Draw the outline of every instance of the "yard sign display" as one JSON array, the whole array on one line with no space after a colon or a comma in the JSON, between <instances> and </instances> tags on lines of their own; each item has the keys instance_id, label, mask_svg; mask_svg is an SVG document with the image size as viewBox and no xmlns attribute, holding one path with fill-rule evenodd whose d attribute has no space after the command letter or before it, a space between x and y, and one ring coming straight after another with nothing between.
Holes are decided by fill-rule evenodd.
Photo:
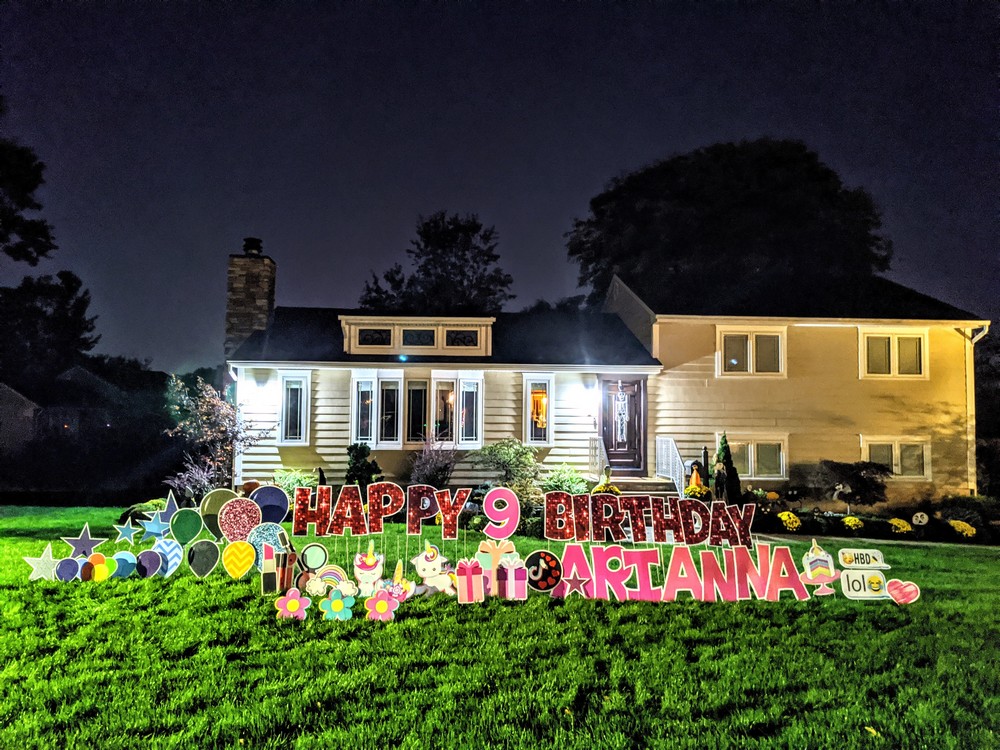
<instances>
[{"instance_id":1,"label":"yard sign display","mask_svg":"<svg viewBox=\"0 0 1000 750\"><path fill-rule=\"evenodd\" d=\"M794 599L798 601L837 594L853 600L889 600L901 605L916 602L921 592L915 583L885 576L890 567L879 550L850 547L831 555L814 540L799 564L787 546L755 541L750 531L756 508L685 498L636 495L546 493L543 511L544 538L563 545L561 553L537 549L522 559L511 539L522 515L520 501L510 489L494 488L484 497L485 539L455 561L445 556L446 542L459 540L458 518L471 495L471 489L442 490L426 485L401 486L379 481L363 491L356 485L344 485L334 499L333 487L298 488L290 500L279 487L262 486L244 498L225 488L208 493L198 509L178 509L171 494L166 508L136 526L115 526L119 541L132 545L152 540L152 547L135 554L126 550L107 556L96 550L108 540L94 537L86 524L78 537L63 538L73 551L66 557L55 558L50 542L39 558L24 558L31 568L29 580L102 581L134 575L168 577L185 568L202 579L221 567L232 579L254 578L264 596L273 596L277 618L346 620L358 615L374 621L393 621L400 606L415 596L438 594L455 598L459 604L477 604L493 597L524 602L532 591L537 595L625 601L669 602L682 598L711 602ZM421 537L426 521L440 515L441 546L425 541L414 557L398 555L390 576L385 552L377 550L386 519L399 513L405 517L406 538ZM322 539L365 536L367 547L350 556L345 541L345 560L334 561L324 543L314 542L297 549L293 540L311 533ZM280 524L291 509L291 537Z\"/></svg>"}]
</instances>

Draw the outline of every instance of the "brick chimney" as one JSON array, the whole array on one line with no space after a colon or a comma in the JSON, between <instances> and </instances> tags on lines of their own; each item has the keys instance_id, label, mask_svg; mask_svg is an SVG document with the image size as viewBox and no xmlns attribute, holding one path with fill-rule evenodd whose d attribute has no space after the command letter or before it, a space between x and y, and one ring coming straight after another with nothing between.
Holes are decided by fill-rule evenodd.
<instances>
[{"instance_id":1,"label":"brick chimney","mask_svg":"<svg viewBox=\"0 0 1000 750\"><path fill-rule=\"evenodd\" d=\"M272 319L275 295L276 264L271 258L263 254L261 239L249 237L243 240L243 253L229 255L227 279L227 301L225 331L225 359L228 361L237 348L255 331L266 330Z\"/></svg>"}]
</instances>

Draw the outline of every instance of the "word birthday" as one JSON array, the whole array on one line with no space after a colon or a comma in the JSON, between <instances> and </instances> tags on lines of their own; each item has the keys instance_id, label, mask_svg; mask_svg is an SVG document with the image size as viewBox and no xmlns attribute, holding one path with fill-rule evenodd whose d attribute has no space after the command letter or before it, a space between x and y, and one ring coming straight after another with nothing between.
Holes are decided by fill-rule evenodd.
<instances>
[{"instance_id":1,"label":"word birthday","mask_svg":"<svg viewBox=\"0 0 1000 750\"><path fill-rule=\"evenodd\" d=\"M164 508L133 526L131 517L118 526L113 546L153 544L150 549L96 551L110 539L91 536L88 522L78 537L62 537L73 553L56 558L49 542L41 556L23 558L31 568L29 580L99 582L131 577L170 577L184 569L204 579L220 566L232 579L256 578L262 595L278 595L274 603L278 619L305 619L314 599L323 620L347 620L363 612L367 620L391 622L400 606L416 596L454 597L460 605L482 603L492 598L525 601L531 592L554 597L659 602L688 598L708 602L803 600L836 596L835 583L848 600L888 600L902 606L916 602L922 593L916 583L886 576L891 567L879 550L852 547L838 550L836 557L813 540L798 566L790 548L753 541L751 534L755 505L736 506L687 498L635 495L546 493L543 507L544 535L563 549L533 549L523 559L511 539L521 518L521 504L510 488L492 488L482 500L486 539L460 554L457 542L459 513L480 510L469 503L471 489L442 490L426 485L401 486L379 481L362 490L356 485L343 486L334 501L333 487L297 488L292 501L280 487L261 485L244 498L226 487L208 492L197 508L179 508L171 493ZM453 559L426 538L416 556L398 555L390 577L386 550L377 550L378 537L369 538L366 550L338 560L321 540L296 548L295 542L313 529L316 537L380 535L387 519L405 520L407 537L420 535L428 518L440 517L443 540L455 540ZM291 509L292 535L283 525Z\"/></svg>"},{"instance_id":2,"label":"word birthday","mask_svg":"<svg viewBox=\"0 0 1000 750\"><path fill-rule=\"evenodd\" d=\"M717 500L709 506L699 500L640 495L622 497L604 493L573 495L557 491L545 494L544 513L545 538L555 541L659 543L663 544L751 546L751 527L756 505L734 506ZM316 536L342 536L347 529L354 536L382 533L384 519L405 512L408 536L420 536L424 521L441 513L442 539L455 541L458 537L458 517L471 497L471 489L440 490L428 485L412 485L405 490L393 482L378 482L368 486L364 503L358 485L344 485L334 503L332 486L319 486L314 493L308 488L296 488L293 516L293 536L305 536L313 526ZM484 498L482 510L490 522L483 530L492 539L506 539L514 533L520 520L522 506L514 492L503 487L490 490Z\"/></svg>"}]
</instances>

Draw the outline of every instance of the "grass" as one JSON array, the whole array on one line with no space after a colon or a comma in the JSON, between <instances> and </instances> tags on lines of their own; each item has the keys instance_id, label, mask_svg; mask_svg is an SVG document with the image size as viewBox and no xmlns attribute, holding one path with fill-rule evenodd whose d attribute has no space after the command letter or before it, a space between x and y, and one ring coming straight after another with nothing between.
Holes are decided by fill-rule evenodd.
<instances>
[{"instance_id":1,"label":"grass","mask_svg":"<svg viewBox=\"0 0 1000 750\"><path fill-rule=\"evenodd\" d=\"M878 542L895 575L921 585L921 600L905 608L886 602L850 602L838 596L805 602L675 603L612 603L531 595L525 604L497 601L465 607L441 596L405 602L392 623L275 620L274 597L261 597L257 580L232 581L220 569L202 581L183 568L168 579L116 580L99 583L29 581L24 556L39 556L49 540L57 557L69 550L58 537L76 535L87 520L94 536L110 536L118 511L111 509L0 508L0 748L264 747L503 747L622 748L626 747L997 748L1000 686L997 675L1000 598L996 577L1000 554L996 548ZM391 526L382 541L390 573L400 547L412 557L418 548ZM468 541L446 542L443 551L450 558L479 541L470 534ZM338 541L336 549L342 564L360 542ZM515 539L522 555L544 543ZM858 542L832 539L824 545L829 551ZM799 560L808 540L790 541ZM440 529L428 526L426 538L440 540ZM128 547L106 543L100 552Z\"/></svg>"}]
</instances>

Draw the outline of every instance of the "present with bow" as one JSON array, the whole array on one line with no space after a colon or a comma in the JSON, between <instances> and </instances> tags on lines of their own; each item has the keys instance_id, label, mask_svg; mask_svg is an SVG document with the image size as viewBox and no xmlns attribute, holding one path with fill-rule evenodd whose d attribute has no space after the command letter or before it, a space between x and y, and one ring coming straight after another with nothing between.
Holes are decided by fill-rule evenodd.
<instances>
[{"instance_id":1,"label":"present with bow","mask_svg":"<svg viewBox=\"0 0 1000 750\"><path fill-rule=\"evenodd\" d=\"M484 569L478 560L463 559L458 562L456 570L457 585L456 585L459 603L469 603L484 602L485 595Z\"/></svg>"},{"instance_id":2,"label":"present with bow","mask_svg":"<svg viewBox=\"0 0 1000 750\"><path fill-rule=\"evenodd\" d=\"M512 542L505 540L485 540L479 543L477 559L482 561L486 576L490 585L490 594L495 595L499 594L497 576L498 568L503 557L512 553L516 554L516 550Z\"/></svg>"},{"instance_id":3,"label":"present with bow","mask_svg":"<svg viewBox=\"0 0 1000 750\"><path fill-rule=\"evenodd\" d=\"M502 598L523 601L527 599L527 570L523 562L519 559L509 559L503 558L497 570L497 594Z\"/></svg>"}]
</instances>

